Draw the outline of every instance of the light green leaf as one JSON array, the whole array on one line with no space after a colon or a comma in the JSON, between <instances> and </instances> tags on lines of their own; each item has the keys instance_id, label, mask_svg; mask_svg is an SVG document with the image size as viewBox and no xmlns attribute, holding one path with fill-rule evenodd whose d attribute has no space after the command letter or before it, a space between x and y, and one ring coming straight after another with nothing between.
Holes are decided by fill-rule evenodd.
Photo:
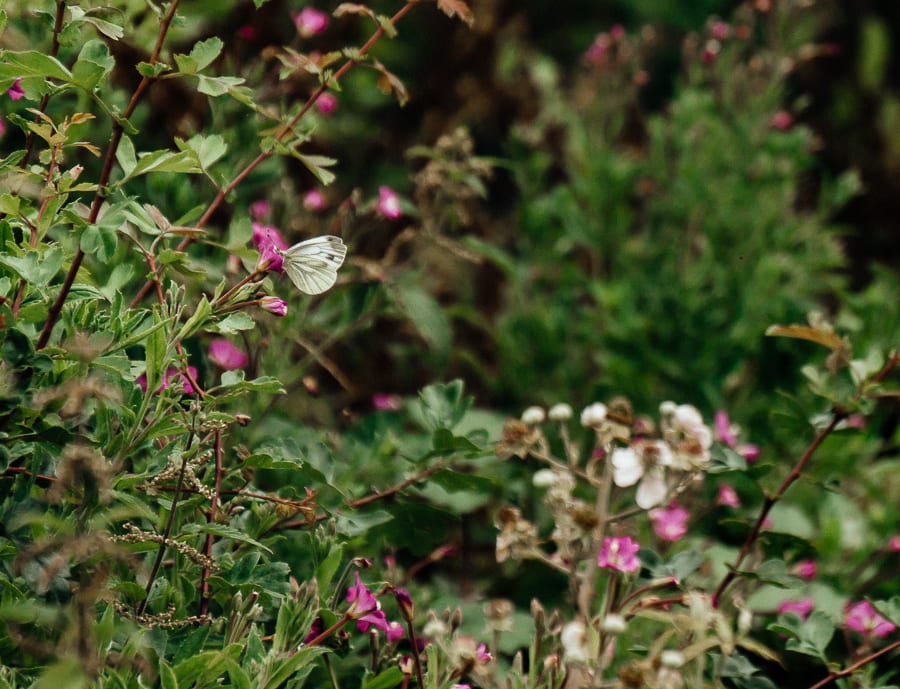
<instances>
[{"instance_id":1,"label":"light green leaf","mask_svg":"<svg viewBox=\"0 0 900 689\"><path fill-rule=\"evenodd\" d=\"M315 176L320 183L326 186L332 183L335 179L335 175L325 168L335 165L337 161L335 159L324 156L300 154L292 149L293 156L306 166L309 171Z\"/></svg>"},{"instance_id":2,"label":"light green leaf","mask_svg":"<svg viewBox=\"0 0 900 689\"><path fill-rule=\"evenodd\" d=\"M434 298L424 288L410 281L398 286L393 293L394 298L398 305L421 336L434 352L443 357L448 355L452 342L452 330L450 322L445 312Z\"/></svg>"},{"instance_id":3,"label":"light green leaf","mask_svg":"<svg viewBox=\"0 0 900 689\"><path fill-rule=\"evenodd\" d=\"M115 60L111 55L107 46L103 41L93 39L84 44L72 69L74 83L87 91L92 92L97 86L112 70L115 65Z\"/></svg>"},{"instance_id":4,"label":"light green leaf","mask_svg":"<svg viewBox=\"0 0 900 689\"><path fill-rule=\"evenodd\" d=\"M55 58L40 51L2 51L3 60L0 64L0 89L5 90L9 88L16 78L37 77L54 79L68 83L72 81L73 75L66 67Z\"/></svg>"},{"instance_id":5,"label":"light green leaf","mask_svg":"<svg viewBox=\"0 0 900 689\"><path fill-rule=\"evenodd\" d=\"M271 550L261 543L252 538L242 531L238 529L224 525L212 523L201 524L194 523L185 525L182 529L182 534L190 535L195 534L211 534L215 536L249 544L266 552L271 554Z\"/></svg>"},{"instance_id":6,"label":"light green leaf","mask_svg":"<svg viewBox=\"0 0 900 689\"><path fill-rule=\"evenodd\" d=\"M188 152L176 152L168 150L159 150L139 155L136 166L124 178L128 179L152 172L198 173L202 171L193 155Z\"/></svg>"},{"instance_id":7,"label":"light green leaf","mask_svg":"<svg viewBox=\"0 0 900 689\"><path fill-rule=\"evenodd\" d=\"M220 321L210 326L209 330L225 335L230 335L242 331L253 330L256 326L255 322L248 314L241 312L236 312L229 315Z\"/></svg>"}]
</instances>

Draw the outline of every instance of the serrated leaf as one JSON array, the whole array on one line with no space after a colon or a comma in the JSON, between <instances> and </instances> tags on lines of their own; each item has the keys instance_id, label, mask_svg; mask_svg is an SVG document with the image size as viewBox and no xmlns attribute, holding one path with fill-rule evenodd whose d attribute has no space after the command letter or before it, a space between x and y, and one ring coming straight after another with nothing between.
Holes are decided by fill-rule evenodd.
<instances>
[{"instance_id":1,"label":"serrated leaf","mask_svg":"<svg viewBox=\"0 0 900 689\"><path fill-rule=\"evenodd\" d=\"M199 134L186 141L176 137L175 142L179 149L183 151L188 150L192 151L195 155L200 165L204 170L208 170L212 165L224 156L227 151L227 146L222 136L216 134L205 136Z\"/></svg>"},{"instance_id":2,"label":"serrated leaf","mask_svg":"<svg viewBox=\"0 0 900 689\"><path fill-rule=\"evenodd\" d=\"M162 62L150 63L141 61L136 67L138 73L145 77L151 78L155 78L159 76L170 69L169 65Z\"/></svg>"},{"instance_id":3,"label":"serrated leaf","mask_svg":"<svg viewBox=\"0 0 900 689\"><path fill-rule=\"evenodd\" d=\"M413 406L412 411L426 427L433 431L442 428L451 429L457 425L462 419L472 402L471 397L463 397L463 382L458 379L447 383L432 384L420 391L417 404Z\"/></svg>"}]
</instances>

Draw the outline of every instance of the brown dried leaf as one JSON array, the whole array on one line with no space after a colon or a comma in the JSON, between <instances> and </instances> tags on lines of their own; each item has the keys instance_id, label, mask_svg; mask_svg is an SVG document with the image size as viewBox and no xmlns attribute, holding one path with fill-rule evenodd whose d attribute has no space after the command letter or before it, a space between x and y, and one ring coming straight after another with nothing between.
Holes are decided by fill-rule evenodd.
<instances>
[{"instance_id":1,"label":"brown dried leaf","mask_svg":"<svg viewBox=\"0 0 900 689\"><path fill-rule=\"evenodd\" d=\"M847 346L847 342L832 331L811 326L794 324L792 325L774 325L769 327L766 331L766 336L777 336L788 337L810 341L824 346L834 351L842 349Z\"/></svg>"},{"instance_id":2,"label":"brown dried leaf","mask_svg":"<svg viewBox=\"0 0 900 689\"><path fill-rule=\"evenodd\" d=\"M474 16L465 0L437 0L438 8L442 11L449 17L457 16L470 27L474 24Z\"/></svg>"},{"instance_id":3,"label":"brown dried leaf","mask_svg":"<svg viewBox=\"0 0 900 689\"><path fill-rule=\"evenodd\" d=\"M342 3L333 11L333 16L340 17L349 14L364 14L375 20L376 18L375 12L365 5L358 3Z\"/></svg>"}]
</instances>

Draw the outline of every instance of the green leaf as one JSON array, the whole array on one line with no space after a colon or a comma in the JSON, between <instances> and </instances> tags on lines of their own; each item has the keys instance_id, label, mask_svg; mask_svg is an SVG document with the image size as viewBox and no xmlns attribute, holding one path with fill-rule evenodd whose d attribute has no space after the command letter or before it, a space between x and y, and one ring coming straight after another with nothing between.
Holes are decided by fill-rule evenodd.
<instances>
[{"instance_id":1,"label":"green leaf","mask_svg":"<svg viewBox=\"0 0 900 689\"><path fill-rule=\"evenodd\" d=\"M362 689L392 689L402 684L404 676L400 668L395 665L382 672L377 675L367 679L363 682Z\"/></svg>"},{"instance_id":2,"label":"green leaf","mask_svg":"<svg viewBox=\"0 0 900 689\"><path fill-rule=\"evenodd\" d=\"M175 143L181 151L190 150L195 154L200 166L203 170L207 170L216 162L224 156L227 151L227 146L222 136L216 134L205 136L199 134L186 141L177 137L176 136Z\"/></svg>"},{"instance_id":3,"label":"green leaf","mask_svg":"<svg viewBox=\"0 0 900 689\"><path fill-rule=\"evenodd\" d=\"M207 297L203 295L197 305L194 313L184 324L176 337L176 341L183 341L197 332L206 326L212 312L212 307Z\"/></svg>"},{"instance_id":4,"label":"green leaf","mask_svg":"<svg viewBox=\"0 0 900 689\"><path fill-rule=\"evenodd\" d=\"M126 176L125 180L153 172L198 173L203 172L194 157L188 152L176 152L164 149L146 153L141 153L138 157L137 163Z\"/></svg>"},{"instance_id":5,"label":"green leaf","mask_svg":"<svg viewBox=\"0 0 900 689\"><path fill-rule=\"evenodd\" d=\"M791 613L783 615L781 619L789 624L792 628L787 631L796 634L796 638L789 639L786 645L786 649L818 658L827 665L829 661L826 654L826 650L835 631L833 622L824 612L816 610L804 621L798 616ZM801 621L798 626L797 621Z\"/></svg>"},{"instance_id":6,"label":"green leaf","mask_svg":"<svg viewBox=\"0 0 900 689\"><path fill-rule=\"evenodd\" d=\"M177 677L171 665L161 658L158 665L160 683L162 689L179 689L179 685Z\"/></svg>"},{"instance_id":7,"label":"green leaf","mask_svg":"<svg viewBox=\"0 0 900 689\"><path fill-rule=\"evenodd\" d=\"M221 320L215 323L210 325L209 330L225 335L231 335L243 331L253 330L256 326L256 322L248 315L242 312L236 312L230 314Z\"/></svg>"},{"instance_id":8,"label":"green leaf","mask_svg":"<svg viewBox=\"0 0 900 689\"><path fill-rule=\"evenodd\" d=\"M423 287L410 281L398 286L393 292L393 296L399 307L432 350L442 357L446 357L449 353L452 342L452 330L450 322L445 312L440 305Z\"/></svg>"},{"instance_id":9,"label":"green leaf","mask_svg":"<svg viewBox=\"0 0 900 689\"><path fill-rule=\"evenodd\" d=\"M103 41L93 39L84 44L72 69L73 83L92 93L99 83L111 72L115 65L115 60L111 55L107 46Z\"/></svg>"},{"instance_id":10,"label":"green leaf","mask_svg":"<svg viewBox=\"0 0 900 689\"><path fill-rule=\"evenodd\" d=\"M91 683L78 658L74 656L68 656L62 658L43 671L37 681L31 685L31 689L59 689L59 687L66 687L66 689L79 689L88 687Z\"/></svg>"},{"instance_id":11,"label":"green leaf","mask_svg":"<svg viewBox=\"0 0 900 689\"><path fill-rule=\"evenodd\" d=\"M80 248L86 254L94 256L99 260L104 262L114 255L117 244L117 237L115 231L108 227L97 225L89 225L82 234L80 241Z\"/></svg>"},{"instance_id":12,"label":"green leaf","mask_svg":"<svg viewBox=\"0 0 900 689\"><path fill-rule=\"evenodd\" d=\"M6 253L0 253L0 265L4 265L12 270L21 278L34 285L44 287L48 285L52 279L61 270L65 256L59 247L54 246L46 249L42 254L37 251L29 251L22 256L13 256Z\"/></svg>"},{"instance_id":13,"label":"green leaf","mask_svg":"<svg viewBox=\"0 0 900 689\"><path fill-rule=\"evenodd\" d=\"M271 552L266 546L252 538L242 531L229 526L213 523L201 524L193 523L185 525L182 529L182 533L190 535L199 533L208 534L252 545L271 554Z\"/></svg>"},{"instance_id":14,"label":"green leaf","mask_svg":"<svg viewBox=\"0 0 900 689\"><path fill-rule=\"evenodd\" d=\"M343 559L343 546L335 544L333 544L327 556L321 562L316 570L315 577L320 591L327 591L331 588L332 581L340 566Z\"/></svg>"},{"instance_id":15,"label":"green leaf","mask_svg":"<svg viewBox=\"0 0 900 689\"><path fill-rule=\"evenodd\" d=\"M316 178L320 183L326 186L332 183L336 176L326 168L334 166L337 161L335 159L324 156L302 154L291 148L292 155L302 163Z\"/></svg>"},{"instance_id":16,"label":"green leaf","mask_svg":"<svg viewBox=\"0 0 900 689\"><path fill-rule=\"evenodd\" d=\"M223 41L219 38L215 36L199 42L194 45L190 53L190 57L196 67L196 71L201 71L211 64L219 55L223 48ZM176 54L176 60L179 58Z\"/></svg>"},{"instance_id":17,"label":"green leaf","mask_svg":"<svg viewBox=\"0 0 900 689\"><path fill-rule=\"evenodd\" d=\"M0 64L0 89L7 90L17 78L36 77L56 79L65 82L70 82L73 77L72 72L56 59L40 51L2 51L3 60Z\"/></svg>"},{"instance_id":18,"label":"green leaf","mask_svg":"<svg viewBox=\"0 0 900 689\"><path fill-rule=\"evenodd\" d=\"M462 419L472 402L470 397L463 397L463 382L458 379L448 383L440 383L431 385L423 389L419 394L418 403L412 406L411 413L428 429L434 431L440 428L451 429L457 425Z\"/></svg>"},{"instance_id":19,"label":"green leaf","mask_svg":"<svg viewBox=\"0 0 900 689\"><path fill-rule=\"evenodd\" d=\"M245 81L242 77L220 76L215 77L198 74L198 92L214 97L225 95L230 95L243 104L255 109L255 104L253 100L252 93L250 89L241 86Z\"/></svg>"},{"instance_id":20,"label":"green leaf","mask_svg":"<svg viewBox=\"0 0 900 689\"><path fill-rule=\"evenodd\" d=\"M122 170L125 178L130 177L137 164L137 159L135 149L131 140L127 135L123 135L116 151L116 157L118 165Z\"/></svg>"},{"instance_id":21,"label":"green leaf","mask_svg":"<svg viewBox=\"0 0 900 689\"><path fill-rule=\"evenodd\" d=\"M138 64L136 68L140 75L150 78L156 78L170 69L169 65L162 62L150 63L141 61Z\"/></svg>"}]
</instances>

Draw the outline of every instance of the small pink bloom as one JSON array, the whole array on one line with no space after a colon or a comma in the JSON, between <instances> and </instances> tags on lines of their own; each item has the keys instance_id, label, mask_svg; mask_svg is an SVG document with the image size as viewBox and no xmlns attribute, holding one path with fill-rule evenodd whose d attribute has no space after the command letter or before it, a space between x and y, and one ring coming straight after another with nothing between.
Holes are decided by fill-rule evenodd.
<instances>
[{"instance_id":1,"label":"small pink bloom","mask_svg":"<svg viewBox=\"0 0 900 689\"><path fill-rule=\"evenodd\" d=\"M402 405L402 399L397 395L378 393L372 396L372 403L375 409L385 411L395 411L400 409Z\"/></svg>"},{"instance_id":2,"label":"small pink bloom","mask_svg":"<svg viewBox=\"0 0 900 689\"><path fill-rule=\"evenodd\" d=\"M487 650L486 644L482 643L478 645L476 652L476 659L478 662L485 663L492 661L492 656Z\"/></svg>"},{"instance_id":3,"label":"small pink bloom","mask_svg":"<svg viewBox=\"0 0 900 689\"><path fill-rule=\"evenodd\" d=\"M800 561L794 566L795 573L800 577L804 579L811 580L815 578L817 574L817 564L815 560L808 559Z\"/></svg>"},{"instance_id":4,"label":"small pink bloom","mask_svg":"<svg viewBox=\"0 0 900 689\"><path fill-rule=\"evenodd\" d=\"M722 41L728 38L731 32L731 26L726 22L720 20L712 23L710 27L710 33L711 37L717 40Z\"/></svg>"},{"instance_id":5,"label":"small pink bloom","mask_svg":"<svg viewBox=\"0 0 900 689\"><path fill-rule=\"evenodd\" d=\"M713 64L716 60L721 49L719 41L712 39L707 41L702 52L701 57L702 62L707 65Z\"/></svg>"},{"instance_id":6,"label":"small pink bloom","mask_svg":"<svg viewBox=\"0 0 900 689\"><path fill-rule=\"evenodd\" d=\"M717 504L728 507L735 508L739 508L741 505L740 499L735 490L730 484L721 484L718 489Z\"/></svg>"},{"instance_id":7,"label":"small pink bloom","mask_svg":"<svg viewBox=\"0 0 900 689\"><path fill-rule=\"evenodd\" d=\"M209 343L208 356L211 361L220 367L226 370L233 370L242 368L246 366L248 362L248 355L226 338L215 338Z\"/></svg>"},{"instance_id":8,"label":"small pink bloom","mask_svg":"<svg viewBox=\"0 0 900 689\"><path fill-rule=\"evenodd\" d=\"M607 33L600 33L594 40L585 52L584 57L584 61L589 64L597 66L601 65L605 62L610 46L610 39Z\"/></svg>"},{"instance_id":9,"label":"small pink bloom","mask_svg":"<svg viewBox=\"0 0 900 689\"><path fill-rule=\"evenodd\" d=\"M399 608L404 619L408 621L412 621L414 613L414 603L410 595L406 589L400 588L395 588L393 592Z\"/></svg>"},{"instance_id":10,"label":"small pink bloom","mask_svg":"<svg viewBox=\"0 0 900 689\"><path fill-rule=\"evenodd\" d=\"M21 82L22 78L18 76L15 80L12 86L8 89L7 93L10 99L14 101L17 101L24 97L25 93L21 86Z\"/></svg>"},{"instance_id":11,"label":"small pink bloom","mask_svg":"<svg viewBox=\"0 0 900 689\"><path fill-rule=\"evenodd\" d=\"M769 529L773 526L773 522L771 518L767 517L762 521L761 528L765 529Z\"/></svg>"},{"instance_id":12,"label":"small pink bloom","mask_svg":"<svg viewBox=\"0 0 900 689\"><path fill-rule=\"evenodd\" d=\"M392 621L387 624L387 629L384 630L388 641L392 643L400 640L404 635L404 627L398 622Z\"/></svg>"},{"instance_id":13,"label":"small pink bloom","mask_svg":"<svg viewBox=\"0 0 900 689\"><path fill-rule=\"evenodd\" d=\"M772 116L770 120L771 126L782 131L789 129L793 123L793 117L786 111L779 111Z\"/></svg>"},{"instance_id":14,"label":"small pink bloom","mask_svg":"<svg viewBox=\"0 0 900 689\"><path fill-rule=\"evenodd\" d=\"M848 417L845 422L848 427L857 429L861 429L865 428L866 424L866 417L861 414L853 414Z\"/></svg>"},{"instance_id":15,"label":"small pink bloom","mask_svg":"<svg viewBox=\"0 0 900 689\"><path fill-rule=\"evenodd\" d=\"M655 534L660 538L667 541L676 541L682 538L687 532L687 522L689 515L688 511L673 501L668 508L659 508L651 509L648 513L652 523Z\"/></svg>"},{"instance_id":16,"label":"small pink bloom","mask_svg":"<svg viewBox=\"0 0 900 689\"><path fill-rule=\"evenodd\" d=\"M786 600L781 603L778 608L778 614L781 615L790 612L796 614L805 620L813 609L815 607L813 599L810 596L802 599L794 601L790 600Z\"/></svg>"},{"instance_id":17,"label":"small pink bloom","mask_svg":"<svg viewBox=\"0 0 900 689\"><path fill-rule=\"evenodd\" d=\"M6 126L5 122L1 119L0 120L0 138L2 138L5 134L6 130Z\"/></svg>"},{"instance_id":18,"label":"small pink bloom","mask_svg":"<svg viewBox=\"0 0 900 689\"><path fill-rule=\"evenodd\" d=\"M868 601L861 601L849 607L845 612L845 624L850 629L866 636L870 635L882 638L892 633L897 628L894 624L879 614Z\"/></svg>"},{"instance_id":19,"label":"small pink bloom","mask_svg":"<svg viewBox=\"0 0 900 689\"><path fill-rule=\"evenodd\" d=\"M609 33L612 40L616 41L620 41L626 36L626 31L622 24L614 24L610 29Z\"/></svg>"},{"instance_id":20,"label":"small pink bloom","mask_svg":"<svg viewBox=\"0 0 900 689\"><path fill-rule=\"evenodd\" d=\"M388 186L379 186L379 198L377 206L378 212L384 217L388 219L395 220L402 216L402 212L398 195Z\"/></svg>"},{"instance_id":21,"label":"small pink bloom","mask_svg":"<svg viewBox=\"0 0 900 689\"><path fill-rule=\"evenodd\" d=\"M470 685L466 683L458 683L451 686L451 689L472 689L471 685Z\"/></svg>"},{"instance_id":22,"label":"small pink bloom","mask_svg":"<svg viewBox=\"0 0 900 689\"><path fill-rule=\"evenodd\" d=\"M337 97L332 92L323 92L316 101L316 106L319 112L323 115L329 115L336 110L338 103Z\"/></svg>"},{"instance_id":23,"label":"small pink bloom","mask_svg":"<svg viewBox=\"0 0 900 689\"><path fill-rule=\"evenodd\" d=\"M254 27L250 25L243 25L237 29L237 33L239 38L249 41L254 39L256 36L256 32Z\"/></svg>"},{"instance_id":24,"label":"small pink bloom","mask_svg":"<svg viewBox=\"0 0 900 689\"><path fill-rule=\"evenodd\" d=\"M326 201L324 196L320 190L316 189L311 189L304 195L302 203L306 210L315 212L324 209L326 205Z\"/></svg>"},{"instance_id":25,"label":"small pink bloom","mask_svg":"<svg viewBox=\"0 0 900 689\"><path fill-rule=\"evenodd\" d=\"M261 254L255 270L265 270L282 273L283 259L278 250L285 251L289 246L278 229L258 222L253 222L253 242Z\"/></svg>"},{"instance_id":26,"label":"small pink bloom","mask_svg":"<svg viewBox=\"0 0 900 689\"><path fill-rule=\"evenodd\" d=\"M272 296L265 296L260 299L260 307L277 316L282 317L286 316L288 309L288 305L286 301L278 297Z\"/></svg>"},{"instance_id":27,"label":"small pink bloom","mask_svg":"<svg viewBox=\"0 0 900 689\"><path fill-rule=\"evenodd\" d=\"M888 550L894 552L900 552L900 535L894 535L889 539L888 544Z\"/></svg>"},{"instance_id":28,"label":"small pink bloom","mask_svg":"<svg viewBox=\"0 0 900 689\"><path fill-rule=\"evenodd\" d=\"M191 383L189 378L183 374L175 367L169 367L164 374L161 382L156 392L159 392L168 388L171 381L174 378L176 382L181 382L183 394L192 395L196 392ZM147 378L145 373L138 377L135 382L142 390L145 394L147 391ZM196 380L198 372L196 368L192 366L188 366L188 372L191 378Z\"/></svg>"},{"instance_id":29,"label":"small pink bloom","mask_svg":"<svg viewBox=\"0 0 900 689\"><path fill-rule=\"evenodd\" d=\"M250 204L249 211L251 216L254 221L261 221L269 214L271 209L270 204L266 199L260 199ZM254 242L256 239L256 229L254 226Z\"/></svg>"},{"instance_id":30,"label":"small pink bloom","mask_svg":"<svg viewBox=\"0 0 900 689\"><path fill-rule=\"evenodd\" d=\"M302 11L294 15L294 21L299 32L302 37L307 38L325 31L329 23L329 15L312 7L305 7Z\"/></svg>"},{"instance_id":31,"label":"small pink bloom","mask_svg":"<svg viewBox=\"0 0 900 689\"><path fill-rule=\"evenodd\" d=\"M716 439L732 449L737 445L737 437L731 425L727 411L721 410L715 412L714 423Z\"/></svg>"},{"instance_id":32,"label":"small pink bloom","mask_svg":"<svg viewBox=\"0 0 900 689\"><path fill-rule=\"evenodd\" d=\"M759 446L752 444L738 444L735 450L739 454L748 462L753 463L759 457L760 451Z\"/></svg>"},{"instance_id":33,"label":"small pink bloom","mask_svg":"<svg viewBox=\"0 0 900 689\"><path fill-rule=\"evenodd\" d=\"M303 644L307 644L321 634L324 630L324 624L321 617L316 617L312 624L309 632L303 641Z\"/></svg>"},{"instance_id":34,"label":"small pink bloom","mask_svg":"<svg viewBox=\"0 0 900 689\"><path fill-rule=\"evenodd\" d=\"M598 566L625 572L632 572L640 569L640 561L636 556L640 547L638 543L629 537L605 537L603 544L598 554Z\"/></svg>"}]
</instances>

